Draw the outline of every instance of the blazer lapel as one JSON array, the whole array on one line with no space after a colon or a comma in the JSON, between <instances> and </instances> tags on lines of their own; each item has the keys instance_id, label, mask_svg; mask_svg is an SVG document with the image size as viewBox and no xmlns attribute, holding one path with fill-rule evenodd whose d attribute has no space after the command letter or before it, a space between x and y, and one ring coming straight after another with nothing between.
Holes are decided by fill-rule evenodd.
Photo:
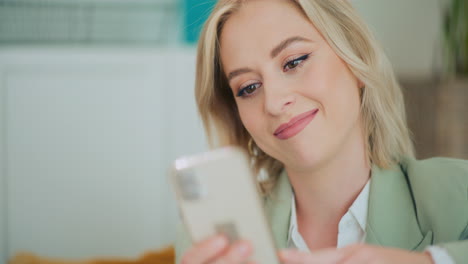
<instances>
[{"instance_id":1,"label":"blazer lapel","mask_svg":"<svg viewBox=\"0 0 468 264\"><path fill-rule=\"evenodd\" d=\"M265 199L265 209L268 220L269 219L271 227L276 244L277 248L286 248L287 246L288 234L290 222L291 206L292 192L292 188L285 170L283 170L279 177L277 184L272 193L268 195Z\"/></svg>"},{"instance_id":2,"label":"blazer lapel","mask_svg":"<svg viewBox=\"0 0 468 264\"><path fill-rule=\"evenodd\" d=\"M421 232L416 215L416 211L409 184L402 170L397 166L391 170L382 170L374 165L372 169L371 188L370 188L366 234L366 241L367 243L410 250L422 250L426 246L432 244L432 232L428 232L424 236Z\"/></svg>"}]
</instances>

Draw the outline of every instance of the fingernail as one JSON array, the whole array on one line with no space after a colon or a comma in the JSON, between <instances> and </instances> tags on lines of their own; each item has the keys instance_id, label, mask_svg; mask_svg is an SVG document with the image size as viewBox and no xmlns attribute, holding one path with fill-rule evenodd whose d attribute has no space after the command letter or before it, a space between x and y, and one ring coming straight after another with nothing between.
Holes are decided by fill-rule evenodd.
<instances>
[{"instance_id":1,"label":"fingernail","mask_svg":"<svg viewBox=\"0 0 468 264\"><path fill-rule=\"evenodd\" d=\"M283 250L279 252L278 255L280 258L285 259L289 258L291 255L290 251L286 250Z\"/></svg>"},{"instance_id":2,"label":"fingernail","mask_svg":"<svg viewBox=\"0 0 468 264\"><path fill-rule=\"evenodd\" d=\"M218 249L222 248L226 246L227 242L226 238L222 236L217 237L214 241L213 244L213 246L217 249Z\"/></svg>"},{"instance_id":3,"label":"fingernail","mask_svg":"<svg viewBox=\"0 0 468 264\"><path fill-rule=\"evenodd\" d=\"M236 249L238 253L242 256L247 256L249 252L249 248L250 249L248 245L244 243L240 244L239 244Z\"/></svg>"}]
</instances>

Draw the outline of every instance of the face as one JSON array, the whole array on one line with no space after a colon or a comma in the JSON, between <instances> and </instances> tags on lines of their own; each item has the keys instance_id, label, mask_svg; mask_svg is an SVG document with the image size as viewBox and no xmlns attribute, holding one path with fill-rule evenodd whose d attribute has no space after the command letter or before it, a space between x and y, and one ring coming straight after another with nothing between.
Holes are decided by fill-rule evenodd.
<instances>
[{"instance_id":1,"label":"face","mask_svg":"<svg viewBox=\"0 0 468 264\"><path fill-rule=\"evenodd\" d=\"M287 0L251 0L245 2L244 6L227 20L220 37L220 52L223 68L236 101L242 122L258 146L265 152L285 164L286 169L305 170L313 169L338 156L343 149L362 139L360 116L359 82L346 65L334 52L309 20L294 6Z\"/></svg>"}]
</instances>

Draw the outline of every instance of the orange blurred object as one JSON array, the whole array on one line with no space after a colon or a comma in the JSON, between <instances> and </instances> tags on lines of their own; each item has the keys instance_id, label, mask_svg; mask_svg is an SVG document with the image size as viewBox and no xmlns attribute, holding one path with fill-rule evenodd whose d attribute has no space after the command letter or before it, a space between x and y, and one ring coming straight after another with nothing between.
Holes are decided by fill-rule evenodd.
<instances>
[{"instance_id":1,"label":"orange blurred object","mask_svg":"<svg viewBox=\"0 0 468 264\"><path fill-rule=\"evenodd\" d=\"M175 252L173 247L169 247L161 250L147 252L138 259L133 260L129 259L117 258L99 258L87 260L69 260L50 258L42 257L35 255L31 253L20 253L10 260L8 264L175 264Z\"/></svg>"}]
</instances>

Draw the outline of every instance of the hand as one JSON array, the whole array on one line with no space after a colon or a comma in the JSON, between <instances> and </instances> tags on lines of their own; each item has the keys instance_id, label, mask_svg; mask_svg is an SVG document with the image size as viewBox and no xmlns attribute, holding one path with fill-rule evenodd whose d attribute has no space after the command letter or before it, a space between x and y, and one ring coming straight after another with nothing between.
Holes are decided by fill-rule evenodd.
<instances>
[{"instance_id":1,"label":"hand","mask_svg":"<svg viewBox=\"0 0 468 264\"><path fill-rule=\"evenodd\" d=\"M231 245L229 243L226 237L220 235L216 235L196 244L184 254L181 260L181 264L215 264L219 263L226 264L233 264L246 263L253 250L251 244L247 241L239 241Z\"/></svg>"},{"instance_id":2,"label":"hand","mask_svg":"<svg viewBox=\"0 0 468 264\"><path fill-rule=\"evenodd\" d=\"M403 264L433 264L432 258L429 253L414 252L398 249L380 247L362 244L356 244L340 249L326 249L317 251L312 253L304 252L292 249L283 250L279 252L279 257L283 264L313 264L317 263L324 264L375 264L392 264L396 263Z\"/></svg>"}]
</instances>

